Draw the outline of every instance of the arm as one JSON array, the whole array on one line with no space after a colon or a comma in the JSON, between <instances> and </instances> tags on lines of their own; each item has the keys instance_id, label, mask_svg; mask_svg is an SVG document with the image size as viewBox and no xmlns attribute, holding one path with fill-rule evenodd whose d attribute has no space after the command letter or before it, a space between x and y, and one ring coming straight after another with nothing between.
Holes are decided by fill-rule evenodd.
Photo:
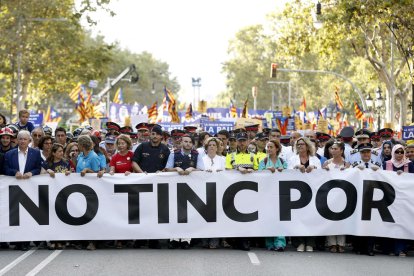
<instances>
[{"instance_id":1,"label":"arm","mask_svg":"<svg viewBox=\"0 0 414 276\"><path fill-rule=\"evenodd\" d=\"M139 173L143 173L143 171L138 164L134 161L133 160L132 165L133 172Z\"/></svg>"}]
</instances>

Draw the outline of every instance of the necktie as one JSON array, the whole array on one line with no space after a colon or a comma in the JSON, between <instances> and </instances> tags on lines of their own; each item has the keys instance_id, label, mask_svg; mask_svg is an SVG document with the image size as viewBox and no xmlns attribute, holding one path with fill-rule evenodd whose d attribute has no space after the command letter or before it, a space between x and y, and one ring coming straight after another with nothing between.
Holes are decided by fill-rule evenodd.
<instances>
[{"instance_id":1,"label":"necktie","mask_svg":"<svg viewBox=\"0 0 414 276\"><path fill-rule=\"evenodd\" d=\"M367 163L365 163L366 168L369 168L369 164Z\"/></svg>"}]
</instances>

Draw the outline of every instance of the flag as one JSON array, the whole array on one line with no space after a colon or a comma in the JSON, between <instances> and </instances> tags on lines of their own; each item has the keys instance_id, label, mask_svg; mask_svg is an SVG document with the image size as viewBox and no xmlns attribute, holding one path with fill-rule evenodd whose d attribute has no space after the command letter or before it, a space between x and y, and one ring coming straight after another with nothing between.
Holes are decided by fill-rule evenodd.
<instances>
[{"instance_id":1,"label":"flag","mask_svg":"<svg viewBox=\"0 0 414 276\"><path fill-rule=\"evenodd\" d=\"M369 118L368 119L368 127L371 131L373 129L374 119L373 115L371 114Z\"/></svg>"},{"instance_id":2,"label":"flag","mask_svg":"<svg viewBox=\"0 0 414 276\"><path fill-rule=\"evenodd\" d=\"M84 87L85 86L80 83L78 83L76 87L69 93L69 97L75 102L79 101L78 100L78 97L80 93L81 93L84 88Z\"/></svg>"},{"instance_id":3,"label":"flag","mask_svg":"<svg viewBox=\"0 0 414 276\"><path fill-rule=\"evenodd\" d=\"M180 123L180 119L178 115L178 113L176 109L176 102L174 101L173 103L169 105L169 110L168 110L170 114L171 118L171 122L174 123Z\"/></svg>"},{"instance_id":4,"label":"flag","mask_svg":"<svg viewBox=\"0 0 414 276\"><path fill-rule=\"evenodd\" d=\"M248 109L247 105L248 103L248 99L245 100L247 101L245 101L241 116L241 118L247 118L248 116Z\"/></svg>"},{"instance_id":5,"label":"flag","mask_svg":"<svg viewBox=\"0 0 414 276\"><path fill-rule=\"evenodd\" d=\"M84 85L81 86L81 91L78 95L78 100L76 104L76 109L78 113L80 118L80 122L82 122L90 118L94 117L94 106L91 100L92 94L87 91Z\"/></svg>"},{"instance_id":6,"label":"flag","mask_svg":"<svg viewBox=\"0 0 414 276\"><path fill-rule=\"evenodd\" d=\"M343 128L345 126L349 126L349 123L347 119L347 113L345 113L343 117L342 122Z\"/></svg>"},{"instance_id":7,"label":"flag","mask_svg":"<svg viewBox=\"0 0 414 276\"><path fill-rule=\"evenodd\" d=\"M93 117L99 119L105 117L106 110L106 106L105 103L101 102L100 102L93 106Z\"/></svg>"},{"instance_id":8,"label":"flag","mask_svg":"<svg viewBox=\"0 0 414 276\"><path fill-rule=\"evenodd\" d=\"M44 118L44 123L49 122L57 122L59 123L62 119L62 118L61 114L54 109L54 108L49 105L45 115Z\"/></svg>"},{"instance_id":9,"label":"flag","mask_svg":"<svg viewBox=\"0 0 414 276\"><path fill-rule=\"evenodd\" d=\"M230 100L230 117L233 118L237 118L237 109L234 104L232 100Z\"/></svg>"},{"instance_id":10,"label":"flag","mask_svg":"<svg viewBox=\"0 0 414 276\"><path fill-rule=\"evenodd\" d=\"M148 118L150 123L155 123L157 122L158 112L157 102L153 102L155 103L149 108L147 112L148 114Z\"/></svg>"},{"instance_id":11,"label":"flag","mask_svg":"<svg viewBox=\"0 0 414 276\"><path fill-rule=\"evenodd\" d=\"M170 90L165 87L164 88L164 93L165 93L163 101L164 109L168 107L168 111L171 117L171 122L175 123L179 123L180 121L176 107L176 101L174 96Z\"/></svg>"},{"instance_id":12,"label":"flag","mask_svg":"<svg viewBox=\"0 0 414 276\"><path fill-rule=\"evenodd\" d=\"M193 113L192 104L190 103L186 111L185 118L185 119L189 120L192 119L193 115Z\"/></svg>"},{"instance_id":13,"label":"flag","mask_svg":"<svg viewBox=\"0 0 414 276\"><path fill-rule=\"evenodd\" d=\"M342 110L344 109L344 105L340 98L338 93L339 89L340 88L336 87L335 95L336 109L338 110Z\"/></svg>"},{"instance_id":14,"label":"flag","mask_svg":"<svg viewBox=\"0 0 414 276\"><path fill-rule=\"evenodd\" d=\"M354 103L355 116L358 121L359 120L363 119L364 115L363 111L361 109L357 103L355 102Z\"/></svg>"},{"instance_id":15,"label":"flag","mask_svg":"<svg viewBox=\"0 0 414 276\"><path fill-rule=\"evenodd\" d=\"M113 103L119 104L123 104L123 90L122 88L118 88L115 94L113 99Z\"/></svg>"},{"instance_id":16,"label":"flag","mask_svg":"<svg viewBox=\"0 0 414 276\"><path fill-rule=\"evenodd\" d=\"M304 96L303 99L303 100L298 110L304 112L306 112L306 101Z\"/></svg>"}]
</instances>

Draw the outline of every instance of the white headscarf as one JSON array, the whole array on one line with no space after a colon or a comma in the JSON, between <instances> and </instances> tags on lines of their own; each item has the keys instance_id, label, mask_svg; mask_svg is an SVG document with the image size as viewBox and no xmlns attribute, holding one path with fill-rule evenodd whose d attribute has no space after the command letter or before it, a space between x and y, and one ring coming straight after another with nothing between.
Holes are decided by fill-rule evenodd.
<instances>
[{"instance_id":1,"label":"white headscarf","mask_svg":"<svg viewBox=\"0 0 414 276\"><path fill-rule=\"evenodd\" d=\"M400 144L396 144L392 149L391 157L392 155L391 161L396 168L400 168L409 163L410 161L405 155L405 151L404 147ZM403 158L401 161L397 161L395 158L395 151L399 150L397 149L402 149L404 151Z\"/></svg>"}]
</instances>

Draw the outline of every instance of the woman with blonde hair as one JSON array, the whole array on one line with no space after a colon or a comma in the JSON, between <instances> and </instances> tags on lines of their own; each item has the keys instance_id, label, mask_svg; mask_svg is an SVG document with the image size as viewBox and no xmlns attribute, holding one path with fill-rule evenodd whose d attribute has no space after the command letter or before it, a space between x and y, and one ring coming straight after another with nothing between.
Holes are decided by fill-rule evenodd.
<instances>
[{"instance_id":1,"label":"woman with blonde hair","mask_svg":"<svg viewBox=\"0 0 414 276\"><path fill-rule=\"evenodd\" d=\"M312 142L307 137L301 137L297 139L294 145L295 151L296 154L291 157L288 161L288 169L294 169L298 170L303 173L309 173L316 169L320 169L321 167L320 161L315 155L315 148ZM308 252L313 252L313 248L315 245L315 237L298 237L299 245L297 248L297 252L304 252L305 250Z\"/></svg>"}]
</instances>

